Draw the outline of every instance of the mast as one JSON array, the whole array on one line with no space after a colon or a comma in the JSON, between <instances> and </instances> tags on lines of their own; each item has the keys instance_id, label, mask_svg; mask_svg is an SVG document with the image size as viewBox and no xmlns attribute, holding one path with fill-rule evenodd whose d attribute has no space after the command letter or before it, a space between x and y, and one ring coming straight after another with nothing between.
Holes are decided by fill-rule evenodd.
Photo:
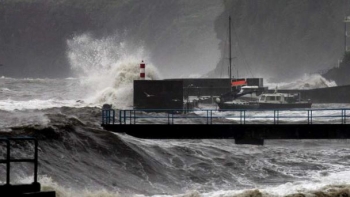
<instances>
[{"instance_id":1,"label":"mast","mask_svg":"<svg viewBox=\"0 0 350 197\"><path fill-rule=\"evenodd\" d=\"M347 39L348 35L347 30L347 23L350 23L350 17L348 16L346 16L344 20L344 52L346 55L347 50L348 52L347 47Z\"/></svg>"},{"instance_id":2,"label":"mast","mask_svg":"<svg viewBox=\"0 0 350 197\"><path fill-rule=\"evenodd\" d=\"M232 81L232 68L231 66L232 62L231 51L231 16L229 16L229 73L230 85L230 89L232 89L231 83Z\"/></svg>"}]
</instances>

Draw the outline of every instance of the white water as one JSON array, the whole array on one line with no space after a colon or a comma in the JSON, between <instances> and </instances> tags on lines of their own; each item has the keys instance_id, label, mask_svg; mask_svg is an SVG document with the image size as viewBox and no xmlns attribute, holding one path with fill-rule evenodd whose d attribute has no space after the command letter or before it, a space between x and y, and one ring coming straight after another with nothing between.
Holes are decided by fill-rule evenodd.
<instances>
[{"instance_id":1,"label":"white water","mask_svg":"<svg viewBox=\"0 0 350 197\"><path fill-rule=\"evenodd\" d=\"M62 100L52 99L44 100L36 99L25 101L18 101L9 99L7 100L0 100L0 109L2 110L11 111L16 110L35 109L43 109L57 107L61 107L65 106L70 107L82 107L83 105L75 100Z\"/></svg>"},{"instance_id":2,"label":"white water","mask_svg":"<svg viewBox=\"0 0 350 197\"><path fill-rule=\"evenodd\" d=\"M118 58L111 59L107 58L118 46L112 46L105 44L110 40L94 40L90 37L86 37L82 45L80 41L71 40L70 45L71 49L69 54L71 60L72 68L77 74L78 78L56 79L17 79L4 77L0 78L0 109L10 111L14 110L37 109L42 109L65 106L71 107L100 106L105 103L110 103L116 108L123 109L131 107L133 103L133 80L139 79L139 60L144 58L141 48L138 53L132 54L124 53ZM271 89L278 87L278 89L305 89L329 87L337 86L334 82L328 81L319 75L305 76L300 79L291 82L275 83L264 83ZM152 64L146 61L146 78L150 80L161 78L157 70ZM95 48L96 42L101 43L105 48L98 48L95 61L83 59ZM103 64L95 63L102 59ZM103 55L108 56L102 58ZM121 45L122 50L124 45Z\"/></svg>"},{"instance_id":3,"label":"white water","mask_svg":"<svg viewBox=\"0 0 350 197\"><path fill-rule=\"evenodd\" d=\"M74 37L67 41L68 50L67 54L72 70L75 74L77 78L57 79L18 79L3 77L0 80L0 109L10 111L14 110L37 109L41 109L65 106L75 107L94 106L100 106L105 103L113 104L115 108L123 109L132 107L133 103L133 81L139 79L139 65L143 59L146 64L146 80L162 79L157 69L149 60L147 50L139 45L126 42L122 37L117 35L104 38L95 38L88 34L83 34ZM305 75L300 78L293 81L277 83L270 83L265 81L265 85L272 89L308 89L330 87L336 86L335 82L324 79L321 75L314 74L312 75Z\"/></svg>"},{"instance_id":4,"label":"white water","mask_svg":"<svg viewBox=\"0 0 350 197\"><path fill-rule=\"evenodd\" d=\"M44 176L39 177L39 182L42 184L41 191L56 191L56 197L74 197L78 196L83 197L121 197L125 196L136 197L260 197L258 196L266 197L268 196L279 197L296 194L302 194L306 196L318 196L315 194L322 192L330 194L335 194L342 190L349 191L350 187L348 184L350 181L350 171L344 171L342 172L338 172L332 173L326 176L322 175L317 175L309 181L288 182L288 183L276 186L263 188L252 188L241 190L220 190L212 192L204 193L195 190L193 191L189 191L183 194L171 195L157 195L129 194L122 194L117 191L109 191L105 189L93 190L87 188L83 190L76 190L73 188L64 187L53 181L50 177ZM25 179L21 179L20 183L30 183L33 179L33 177L26 177ZM336 195L329 195L330 197Z\"/></svg>"},{"instance_id":5,"label":"white water","mask_svg":"<svg viewBox=\"0 0 350 197\"><path fill-rule=\"evenodd\" d=\"M67 41L69 50L68 55L70 62L72 68L80 79L84 88L88 89L84 99L88 103L95 105L101 105L105 103L113 104L115 108L123 109L132 107L133 95L133 80L139 79L139 65L142 59L146 61L146 79L161 79L159 72L152 64L148 62L148 56L146 50L141 46L132 44L125 41L119 36L108 37L100 39L94 38L88 34L84 34ZM319 75L305 75L301 78L292 82L272 83L266 83L270 89L277 87L281 89L308 89L337 86L334 81L328 81Z\"/></svg>"},{"instance_id":6,"label":"white water","mask_svg":"<svg viewBox=\"0 0 350 197\"><path fill-rule=\"evenodd\" d=\"M292 81L286 82L274 83L264 82L266 86L270 88L268 89L275 89L276 87L279 89L313 89L318 88L333 87L338 85L333 81L330 81L324 78L320 75L319 74L315 74L309 75L305 74L305 75L298 79Z\"/></svg>"},{"instance_id":7,"label":"white water","mask_svg":"<svg viewBox=\"0 0 350 197\"><path fill-rule=\"evenodd\" d=\"M171 195L166 194L154 195L147 195L134 193L124 194L126 193L121 193L117 190L113 191L102 188L96 189L92 189L93 187L89 186L84 189L78 189L65 187L57 183L50 178L44 175L39 176L39 181L42 186L42 191L56 191L58 197L71 197L75 196L88 197L119 197L123 196L138 197L220 197L265 197L269 196L279 197L291 195L296 195L300 194L311 197L316 196L327 196L331 197L336 196L342 196L338 193L349 193L350 185L348 184L350 181L350 170L345 163L341 164L341 168L337 169L337 164L331 164L331 161L322 161L321 158L308 158L315 162L332 165L333 170L323 172L320 170L313 171L310 173L306 171L308 175L308 180L295 181L273 186L259 186L242 189L220 190L220 184L217 190L209 192L203 192L195 190L190 190L181 194ZM269 151L272 145L266 145L263 147L244 145L240 146L222 143L220 147L225 150L235 151L231 154L240 155L238 154L246 155ZM133 138L129 140L138 140L137 144L146 149L148 148L143 146L154 146L154 144L165 148L175 146L191 146L194 150L198 149L200 155L201 154L200 150L201 144L177 141L166 142L149 140L140 140ZM32 175L28 177L15 179L14 183L30 183L33 179ZM293 152L290 148L280 145L280 152L287 154ZM318 151L324 154L334 154L332 148L329 152L325 147ZM295 151L299 151L298 148L302 149L304 148L296 146L299 147L295 149L292 157L295 158ZM215 148L218 142L213 141L211 146ZM267 163L263 161L259 163L263 168ZM244 173L236 176L238 177L244 178ZM346 153L348 152L348 148L341 148ZM339 154L337 157L348 156ZM209 145L211 141L203 143ZM339 142L345 146L346 142ZM301 155L306 153L301 150ZM271 149L276 151L278 147ZM300 158L303 160L309 160L306 158ZM281 155L282 157L286 157L286 155ZM324 193L329 195L320 195ZM276 160L280 160L277 156ZM299 142L296 143L300 146Z\"/></svg>"},{"instance_id":8,"label":"white water","mask_svg":"<svg viewBox=\"0 0 350 197\"><path fill-rule=\"evenodd\" d=\"M86 34L84 34L67 41L67 44L69 48L68 56L72 68L80 79L83 86L89 90L86 96L86 100L91 103L100 104L109 103L118 108L126 108L132 105L133 91L133 80L139 79L140 70L139 66L142 60L146 63L146 79L153 80L160 79L160 75L157 69L149 62L147 54L143 47L134 47L130 44L124 41L117 36L98 39Z\"/></svg>"}]
</instances>

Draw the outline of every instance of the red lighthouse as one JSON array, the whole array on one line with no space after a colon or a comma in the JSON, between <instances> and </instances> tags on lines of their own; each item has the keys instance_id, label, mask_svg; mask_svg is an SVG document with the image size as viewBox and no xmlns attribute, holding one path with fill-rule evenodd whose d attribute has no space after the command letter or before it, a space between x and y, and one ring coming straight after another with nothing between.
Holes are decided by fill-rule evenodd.
<instances>
[{"instance_id":1,"label":"red lighthouse","mask_svg":"<svg viewBox=\"0 0 350 197\"><path fill-rule=\"evenodd\" d=\"M140 79L143 80L145 79L145 64L143 60L142 61L140 65Z\"/></svg>"}]
</instances>

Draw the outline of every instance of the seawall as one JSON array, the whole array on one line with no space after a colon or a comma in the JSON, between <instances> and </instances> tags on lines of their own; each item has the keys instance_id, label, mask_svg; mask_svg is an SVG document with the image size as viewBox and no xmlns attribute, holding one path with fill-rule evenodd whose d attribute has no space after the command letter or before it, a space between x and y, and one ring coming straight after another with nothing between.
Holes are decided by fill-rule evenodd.
<instances>
[{"instance_id":1,"label":"seawall","mask_svg":"<svg viewBox=\"0 0 350 197\"><path fill-rule=\"evenodd\" d=\"M350 85L343 85L345 86L341 86L322 88L306 90L278 90L278 92L291 93L296 92L300 92L301 94L301 98L307 100L305 99L309 99L314 103L350 103Z\"/></svg>"}]
</instances>

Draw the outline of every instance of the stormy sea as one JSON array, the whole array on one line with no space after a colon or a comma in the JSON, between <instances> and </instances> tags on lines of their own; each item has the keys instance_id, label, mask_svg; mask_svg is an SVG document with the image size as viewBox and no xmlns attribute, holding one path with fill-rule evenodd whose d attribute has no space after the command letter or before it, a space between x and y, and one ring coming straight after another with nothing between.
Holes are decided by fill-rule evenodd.
<instances>
[{"instance_id":1,"label":"stormy sea","mask_svg":"<svg viewBox=\"0 0 350 197\"><path fill-rule=\"evenodd\" d=\"M271 140L266 142L264 146L248 145L236 145L233 139L213 140L158 140L140 139L127 135L108 132L101 127L101 106L105 103L112 104L114 109L132 109L132 81L138 77L139 71L137 58L130 57L115 64L112 68L98 68L99 76L90 68L78 78L55 79L43 78L14 78L4 77L0 78L0 128L2 136L33 136L39 140L39 181L42 185L42 190L55 190L60 197L83 196L283 196L350 196L350 172L349 161L350 149L348 140ZM315 87L335 86L334 82L328 81L320 76L314 75L289 83L279 84L284 88L306 87ZM31 183L33 179L33 164L12 164L11 179L13 183ZM12 150L12 157L28 156L32 155L33 145L29 142L16 144ZM155 67L148 65L147 80L161 78ZM314 108L329 108L348 107L348 104L314 104ZM2 156L6 155L4 144L0 148ZM1 167L1 173L5 175L5 166ZM1 176L1 181L5 183L5 176ZM273 87L277 84L269 84Z\"/></svg>"},{"instance_id":2,"label":"stormy sea","mask_svg":"<svg viewBox=\"0 0 350 197\"><path fill-rule=\"evenodd\" d=\"M339 61L344 51L344 17L348 13L349 0L230 0L226 1L200 0L120 0L116 1L104 0L0 0L0 137L13 137L30 136L38 139L39 147L38 179L43 191L55 191L58 197L261 197L279 196L302 197L350 197L350 148L348 140L267 140L263 146L253 145L236 145L234 139L208 140L159 140L141 139L123 134L112 133L101 128L101 107L105 104L111 104L113 109L133 109L133 80L138 79L141 60L146 63L146 80L177 78L216 77L227 78L228 64L228 16L232 17L232 40L233 72L235 77L264 77L264 84L271 89L310 89L349 84L348 73L338 68L347 66ZM11 184L29 183L33 181L33 164L13 163L11 167ZM33 144L29 142L12 143L11 155L15 158L33 157ZM350 108L348 103L322 104L314 103L312 108ZM0 183L6 183L6 165L0 164ZM0 142L0 159L6 158L6 145ZM325 76L319 71L334 67L335 72ZM202 104L201 109L216 109L215 105ZM181 123L196 123L194 119L183 119ZM236 124L237 120L228 118L224 122ZM218 116L228 116L227 112L214 112ZM336 123L332 118L320 120L329 123ZM202 117L205 113L197 112L191 115ZM160 123L156 118L149 122ZM336 112L328 111L328 115Z\"/></svg>"}]
</instances>

